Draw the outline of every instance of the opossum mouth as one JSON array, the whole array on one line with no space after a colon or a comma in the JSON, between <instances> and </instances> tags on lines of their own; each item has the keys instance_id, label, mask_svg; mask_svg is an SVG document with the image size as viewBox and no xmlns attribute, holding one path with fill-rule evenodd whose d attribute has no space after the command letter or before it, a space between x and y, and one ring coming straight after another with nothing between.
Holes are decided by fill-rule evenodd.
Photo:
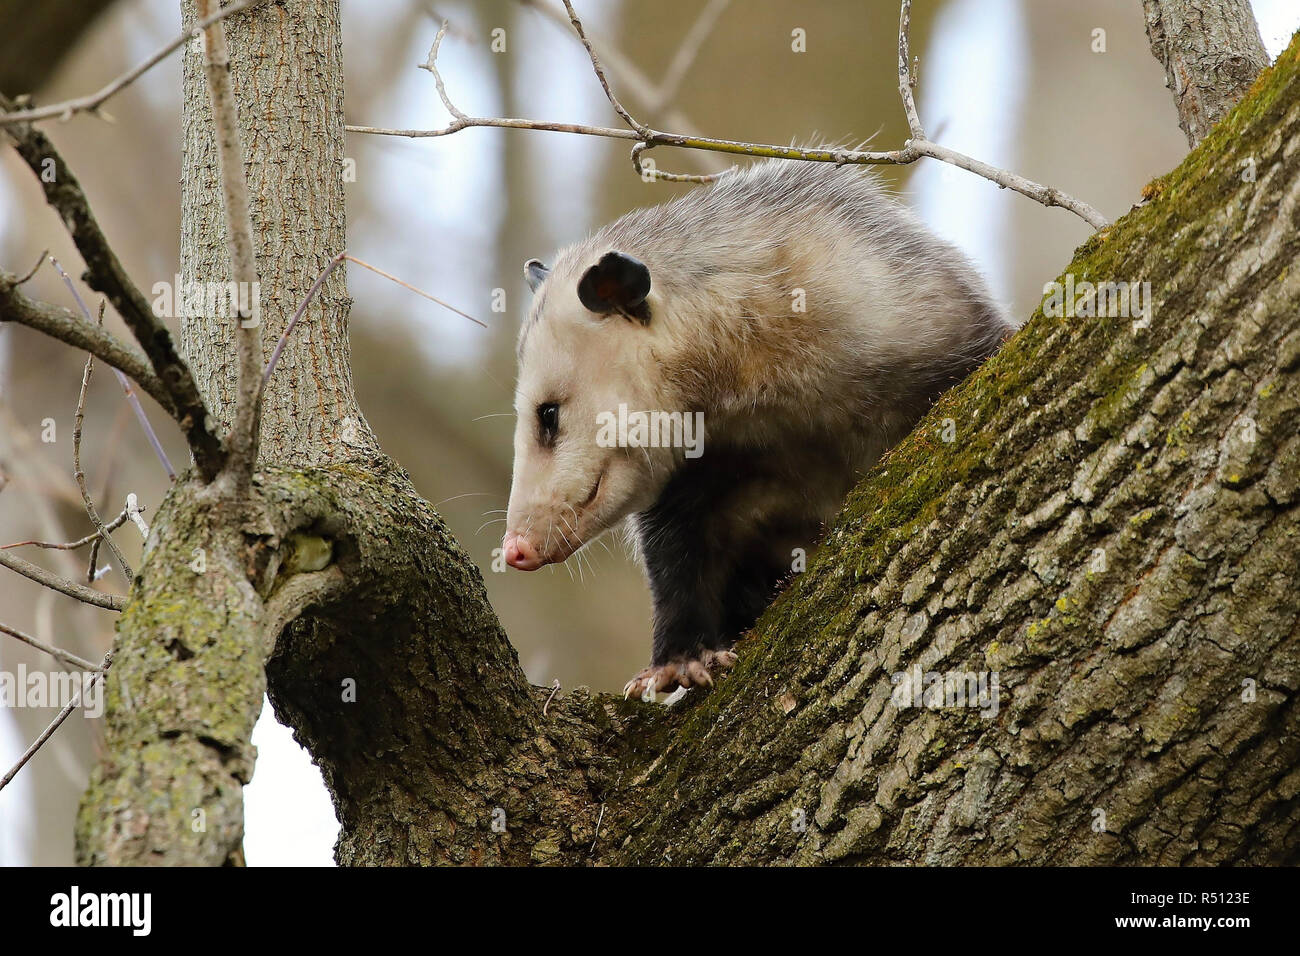
<instances>
[{"instance_id":1,"label":"opossum mouth","mask_svg":"<svg viewBox=\"0 0 1300 956\"><path fill-rule=\"evenodd\" d=\"M604 472L602 471L585 501L579 506L579 510L584 510L590 507L595 500L599 493L604 476Z\"/></svg>"},{"instance_id":2,"label":"opossum mouth","mask_svg":"<svg viewBox=\"0 0 1300 956\"><path fill-rule=\"evenodd\" d=\"M566 534L560 536L563 552L553 557L548 557L545 563L557 563L562 562L582 547L591 538L590 534L585 538L579 536L575 527L573 537ZM603 470L586 499L575 510L575 522L581 525L581 518L595 501L599 494L603 481L604 473Z\"/></svg>"}]
</instances>

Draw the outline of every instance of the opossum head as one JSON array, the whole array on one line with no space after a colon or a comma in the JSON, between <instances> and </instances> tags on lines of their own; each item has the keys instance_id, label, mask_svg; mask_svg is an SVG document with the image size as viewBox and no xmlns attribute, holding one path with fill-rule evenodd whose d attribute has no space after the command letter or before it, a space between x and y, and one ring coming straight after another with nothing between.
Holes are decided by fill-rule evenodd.
<instances>
[{"instance_id":1,"label":"opossum head","mask_svg":"<svg viewBox=\"0 0 1300 956\"><path fill-rule=\"evenodd\" d=\"M674 465L671 448L621 447L608 441L608 415L617 416L620 403L633 410L665 407L653 352L657 324L652 320L651 277L646 264L622 252L604 250L590 255L562 256L553 272L534 259L524 269L535 298L518 342L519 372L515 404L514 464L503 549L507 564L526 571L563 560L626 517L653 504Z\"/></svg>"}]
</instances>

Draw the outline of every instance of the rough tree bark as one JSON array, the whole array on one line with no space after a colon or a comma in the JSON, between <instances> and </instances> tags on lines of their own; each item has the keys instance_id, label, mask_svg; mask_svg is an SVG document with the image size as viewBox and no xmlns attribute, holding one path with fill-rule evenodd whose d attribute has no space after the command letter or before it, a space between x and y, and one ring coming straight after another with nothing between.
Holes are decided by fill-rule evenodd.
<instances>
[{"instance_id":1,"label":"rough tree bark","mask_svg":"<svg viewBox=\"0 0 1300 956\"><path fill-rule=\"evenodd\" d=\"M79 821L79 851L88 862L219 862L237 857L242 836L242 788L252 771L251 735L265 686L260 635L272 590L292 602L296 591L280 589L277 575L329 557L312 523L326 520L309 494L268 487L265 501L230 500L227 490L191 479L177 485L146 547L158 557L141 570L130 612L119 625L118 645L130 660L109 678L117 715L108 721L109 757L98 768ZM260 319L268 355L316 277L344 244L342 56L337 3L297 0L227 19L231 74L238 103L260 279ZM276 370L263 407L261 457L283 467L367 462L379 453L353 394L346 331L348 305L343 268L337 269L315 297ZM230 280L218 163L201 44L190 44L184 57L184 152L181 285ZM182 315L182 344L209 406L224 428L231 424L235 390L232 319ZM336 565L319 574L302 576L293 586L330 579ZM169 760L151 760L158 741L165 741ZM182 7L187 26L196 17L193 2ZM191 835L179 840L174 835L183 817Z\"/></svg>"},{"instance_id":2,"label":"rough tree bark","mask_svg":"<svg viewBox=\"0 0 1300 956\"><path fill-rule=\"evenodd\" d=\"M948 395L856 490L822 550L741 644L739 665L715 690L670 709L579 691L555 697L529 685L489 605L477 570L397 466L336 421L359 416L346 377L346 296L340 278L290 351L303 395L276 397L252 497L234 501L193 477L179 482L159 512L120 630L109 686L106 755L82 803L77 840L85 863L238 861L242 787L253 767L249 737L263 688L321 766L342 824L340 863L1256 863L1300 861L1300 607L1291 584L1300 555L1300 47L1293 47L1182 167L1148 187L1148 202L1082 248L1068 270L1075 282L1151 282L1150 319L1036 316L986 366ZM342 204L333 202L341 140L336 2L286 0L228 23L260 248L267 344L343 235ZM917 666L923 671L997 671L1002 699L993 719L966 708L896 708L890 676ZM215 164L204 160L187 180L186 258L197 275L224 270ZM233 330L186 329L202 381L220 408L234 367ZM187 142L198 158L210 147L191 63L187 62Z\"/></svg>"},{"instance_id":3,"label":"rough tree bark","mask_svg":"<svg viewBox=\"0 0 1300 956\"><path fill-rule=\"evenodd\" d=\"M1221 118L1235 105L1269 61L1249 0L1143 0L1147 33L1153 54L1165 68L1168 86L1174 96L1180 123L1191 147L1198 145Z\"/></svg>"}]
</instances>

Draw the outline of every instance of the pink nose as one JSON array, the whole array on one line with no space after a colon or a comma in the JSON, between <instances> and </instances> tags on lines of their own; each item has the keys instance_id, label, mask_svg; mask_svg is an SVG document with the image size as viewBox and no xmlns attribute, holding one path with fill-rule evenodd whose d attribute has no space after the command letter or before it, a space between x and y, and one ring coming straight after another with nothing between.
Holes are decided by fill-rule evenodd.
<instances>
[{"instance_id":1,"label":"pink nose","mask_svg":"<svg viewBox=\"0 0 1300 956\"><path fill-rule=\"evenodd\" d=\"M534 546L525 538L514 532L508 532L503 542L504 554L507 564L516 569L526 571L536 570L541 567L543 563Z\"/></svg>"}]
</instances>

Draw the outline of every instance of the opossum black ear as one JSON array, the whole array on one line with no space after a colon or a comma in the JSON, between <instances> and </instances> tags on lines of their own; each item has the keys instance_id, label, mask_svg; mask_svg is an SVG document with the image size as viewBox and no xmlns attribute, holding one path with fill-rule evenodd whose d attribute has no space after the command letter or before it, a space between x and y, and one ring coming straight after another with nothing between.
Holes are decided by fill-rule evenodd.
<instances>
[{"instance_id":1,"label":"opossum black ear","mask_svg":"<svg viewBox=\"0 0 1300 956\"><path fill-rule=\"evenodd\" d=\"M612 251L606 253L597 264L587 270L578 284L578 294L583 306L594 312L604 314L618 312L638 319L644 324L649 322L650 314L646 299L651 287L650 273L646 265L636 258L619 252Z\"/></svg>"},{"instance_id":2,"label":"opossum black ear","mask_svg":"<svg viewBox=\"0 0 1300 956\"><path fill-rule=\"evenodd\" d=\"M527 261L524 266L524 273L528 284L531 291L535 292L549 274L550 270L539 260L534 258Z\"/></svg>"}]
</instances>

